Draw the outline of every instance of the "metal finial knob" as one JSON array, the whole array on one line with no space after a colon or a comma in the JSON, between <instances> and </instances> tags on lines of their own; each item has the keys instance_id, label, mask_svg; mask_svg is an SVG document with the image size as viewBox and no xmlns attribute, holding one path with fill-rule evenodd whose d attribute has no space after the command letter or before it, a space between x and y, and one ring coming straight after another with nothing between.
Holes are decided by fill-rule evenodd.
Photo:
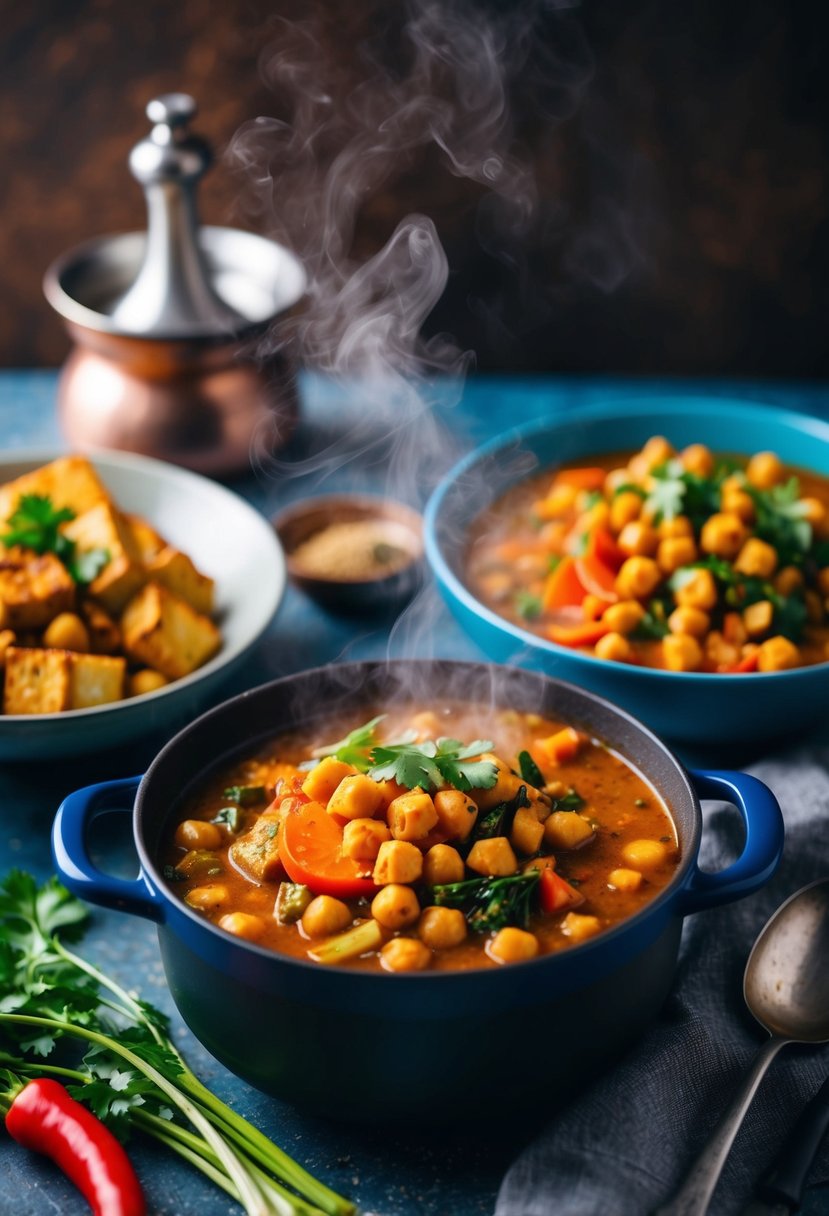
<instances>
[{"instance_id":1,"label":"metal finial knob","mask_svg":"<svg viewBox=\"0 0 829 1216\"><path fill-rule=\"evenodd\" d=\"M162 124L172 127L184 125L194 118L198 111L197 103L193 97L185 93L176 92L163 94L148 103L145 111L148 118L153 124Z\"/></svg>"}]
</instances>

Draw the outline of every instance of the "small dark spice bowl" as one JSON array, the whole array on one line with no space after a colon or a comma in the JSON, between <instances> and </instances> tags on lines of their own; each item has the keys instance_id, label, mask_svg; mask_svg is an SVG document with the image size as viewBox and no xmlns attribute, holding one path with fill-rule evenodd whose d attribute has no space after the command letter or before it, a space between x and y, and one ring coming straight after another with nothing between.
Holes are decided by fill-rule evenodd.
<instances>
[{"instance_id":1,"label":"small dark spice bowl","mask_svg":"<svg viewBox=\"0 0 829 1216\"><path fill-rule=\"evenodd\" d=\"M423 572L422 520L418 513L400 502L373 496L342 494L302 500L284 509L271 520L285 551L288 574L295 585L330 611L346 613L382 613L401 606L416 590Z\"/></svg>"}]
</instances>

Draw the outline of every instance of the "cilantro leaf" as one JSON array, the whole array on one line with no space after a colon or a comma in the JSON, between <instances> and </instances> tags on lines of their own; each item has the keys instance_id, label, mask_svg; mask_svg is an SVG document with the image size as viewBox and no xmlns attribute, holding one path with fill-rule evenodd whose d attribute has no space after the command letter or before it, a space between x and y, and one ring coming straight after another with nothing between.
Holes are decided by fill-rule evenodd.
<instances>
[{"instance_id":1,"label":"cilantro leaf","mask_svg":"<svg viewBox=\"0 0 829 1216\"><path fill-rule=\"evenodd\" d=\"M58 532L59 524L75 519L75 513L69 508L55 509L49 497L35 494L25 494L20 497L16 508L7 521L11 530L0 537L5 545L20 545L41 554L50 551L62 557L61 548L73 544Z\"/></svg>"},{"instance_id":2,"label":"cilantro leaf","mask_svg":"<svg viewBox=\"0 0 829 1216\"><path fill-rule=\"evenodd\" d=\"M513 602L516 613L524 619L529 620L537 619L541 615L542 609L542 601L540 596L531 593L523 589L515 593Z\"/></svg>"},{"instance_id":3,"label":"cilantro leaf","mask_svg":"<svg viewBox=\"0 0 829 1216\"><path fill-rule=\"evenodd\" d=\"M766 489L759 489L747 483L745 488L754 502L756 514L755 532L757 536L771 544L777 551L781 566L800 562L812 544L812 528L805 516L809 508L799 498L799 480L792 476L786 483Z\"/></svg>"},{"instance_id":4,"label":"cilantro leaf","mask_svg":"<svg viewBox=\"0 0 829 1216\"><path fill-rule=\"evenodd\" d=\"M367 771L371 763L371 751L377 741L377 727L384 719L386 715L380 715L348 733L345 737L332 744L316 749L313 754L315 761L332 755L342 761L353 765L361 772Z\"/></svg>"},{"instance_id":5,"label":"cilantro leaf","mask_svg":"<svg viewBox=\"0 0 829 1216\"><path fill-rule=\"evenodd\" d=\"M496 783L498 774L496 766L489 761L472 759L493 748L491 741L481 739L465 746L456 740L443 737L436 742L391 744L374 747L371 754L372 764L368 774L375 780L394 780L410 789L421 788L427 791L434 790L446 783L464 791L474 788L490 788Z\"/></svg>"}]
</instances>

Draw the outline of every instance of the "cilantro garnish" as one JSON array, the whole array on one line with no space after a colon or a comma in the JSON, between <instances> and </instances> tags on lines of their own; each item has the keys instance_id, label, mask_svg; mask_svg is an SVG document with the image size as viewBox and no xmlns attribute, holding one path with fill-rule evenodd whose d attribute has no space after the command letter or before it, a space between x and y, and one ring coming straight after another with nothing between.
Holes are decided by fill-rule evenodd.
<instances>
[{"instance_id":1,"label":"cilantro garnish","mask_svg":"<svg viewBox=\"0 0 829 1216\"><path fill-rule=\"evenodd\" d=\"M756 517L755 530L757 536L774 546L781 565L796 564L800 562L812 543L812 528L805 516L808 508L799 498L800 489L797 477L791 477L786 483L761 490L747 483L745 488L755 504Z\"/></svg>"},{"instance_id":2,"label":"cilantro garnish","mask_svg":"<svg viewBox=\"0 0 829 1216\"><path fill-rule=\"evenodd\" d=\"M377 727L385 716L381 715L352 731L336 743L315 750L314 755L317 759L331 756L350 764L376 781L393 780L410 789L421 788L427 791L434 790L447 783L463 791L475 788L490 788L497 782L497 769L491 762L473 759L492 748L492 741L477 740L468 745L447 737L416 743L411 735L382 744L377 741Z\"/></svg>"},{"instance_id":3,"label":"cilantro garnish","mask_svg":"<svg viewBox=\"0 0 829 1216\"><path fill-rule=\"evenodd\" d=\"M211 822L217 825L223 825L227 827L230 832L234 834L238 832L241 825L241 810L239 805L222 807L213 818Z\"/></svg>"},{"instance_id":4,"label":"cilantro garnish","mask_svg":"<svg viewBox=\"0 0 829 1216\"><path fill-rule=\"evenodd\" d=\"M466 746L454 739L443 737L434 742L392 744L374 747L371 754L372 764L368 774L376 781L393 780L410 789L421 788L427 791L435 789L447 783L463 791L475 788L491 788L497 782L498 770L492 762L473 759L492 748L491 741L477 740Z\"/></svg>"},{"instance_id":5,"label":"cilantro garnish","mask_svg":"<svg viewBox=\"0 0 829 1216\"><path fill-rule=\"evenodd\" d=\"M76 542L59 531L60 525L75 519L75 513L69 508L56 509L48 496L28 494L20 497L17 507L8 520L10 530L0 537L5 546L19 545L40 554L52 552L62 561L74 581L83 585L91 583L110 560L110 554L106 549L96 548L80 553L76 552Z\"/></svg>"}]
</instances>

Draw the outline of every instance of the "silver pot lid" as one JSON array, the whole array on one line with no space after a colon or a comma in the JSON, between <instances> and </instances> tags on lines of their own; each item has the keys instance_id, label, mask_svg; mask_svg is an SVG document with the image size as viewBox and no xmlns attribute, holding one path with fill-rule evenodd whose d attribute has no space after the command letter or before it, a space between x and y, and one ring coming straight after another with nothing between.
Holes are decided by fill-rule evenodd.
<instances>
[{"instance_id":1,"label":"silver pot lid","mask_svg":"<svg viewBox=\"0 0 829 1216\"><path fill-rule=\"evenodd\" d=\"M85 243L59 258L47 271L43 289L52 306L69 321L100 331L156 339L222 339L263 324L298 301L304 292L307 280L301 264L287 249L270 240L236 229L198 226L195 187L213 159L208 144L188 129L197 107L189 95L176 93L152 99L146 110L153 125L151 133L131 150L130 169L145 191L148 217L147 231L105 237Z\"/></svg>"}]
</instances>

